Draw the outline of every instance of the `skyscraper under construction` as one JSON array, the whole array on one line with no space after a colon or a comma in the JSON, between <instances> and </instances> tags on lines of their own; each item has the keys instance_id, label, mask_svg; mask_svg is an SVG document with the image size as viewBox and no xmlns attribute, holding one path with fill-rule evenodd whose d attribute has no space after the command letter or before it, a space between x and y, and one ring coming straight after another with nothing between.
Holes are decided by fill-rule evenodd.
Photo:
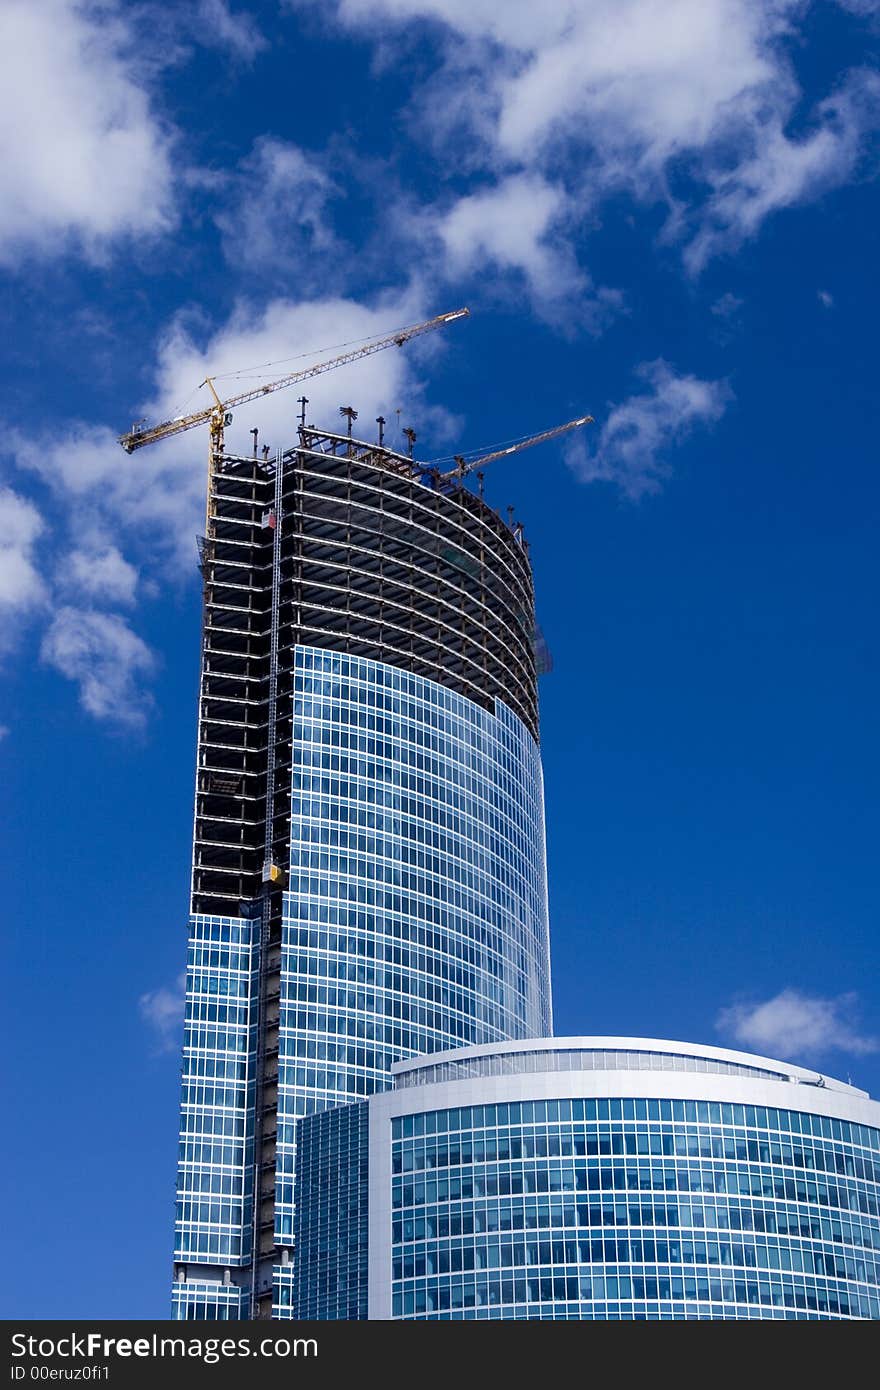
<instances>
[{"instance_id":1,"label":"skyscraper under construction","mask_svg":"<svg viewBox=\"0 0 880 1390\"><path fill-rule=\"evenodd\" d=\"M122 437L127 450L210 419L212 441L207 529L201 545L204 602L191 917L187 979L173 1313L179 1319L654 1319L877 1318L880 1305L880 1107L862 1091L786 1063L687 1043L627 1038L552 1039L543 801L535 678L542 663L523 528L505 521L464 483L477 464L590 422L587 416L443 473L404 454L378 444L352 439L353 409L344 435L300 425L297 444L270 457L228 455L223 440L228 404ZM361 356L462 316L460 310L355 351Z\"/></svg>"},{"instance_id":2,"label":"skyscraper under construction","mask_svg":"<svg viewBox=\"0 0 880 1390\"><path fill-rule=\"evenodd\" d=\"M457 477L422 467L406 454L301 424L296 445L269 458L223 455L212 471L206 532L201 548L204 607L173 1304L177 1318L290 1317L292 1306L296 1118L362 1098L389 1086L391 1063L423 1053L537 1037L551 1032L547 898L536 682L538 660L531 571L521 527L505 521Z\"/></svg>"}]
</instances>

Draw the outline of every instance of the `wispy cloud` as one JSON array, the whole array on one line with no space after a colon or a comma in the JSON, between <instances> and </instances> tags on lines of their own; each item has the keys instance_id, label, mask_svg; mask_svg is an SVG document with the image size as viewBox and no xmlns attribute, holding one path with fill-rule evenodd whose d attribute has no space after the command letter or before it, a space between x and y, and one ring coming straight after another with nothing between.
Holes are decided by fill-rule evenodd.
<instances>
[{"instance_id":1,"label":"wispy cloud","mask_svg":"<svg viewBox=\"0 0 880 1390\"><path fill-rule=\"evenodd\" d=\"M135 601L138 579L137 570L122 555L116 546L107 544L88 549L78 547L62 560L59 568L58 581L60 587L80 596L100 603L130 605Z\"/></svg>"},{"instance_id":2,"label":"wispy cloud","mask_svg":"<svg viewBox=\"0 0 880 1390\"><path fill-rule=\"evenodd\" d=\"M239 62L251 63L257 54L268 48L268 41L262 33L254 17L247 11L232 11L227 0L199 0L197 34L202 45L216 47L232 53Z\"/></svg>"},{"instance_id":3,"label":"wispy cloud","mask_svg":"<svg viewBox=\"0 0 880 1390\"><path fill-rule=\"evenodd\" d=\"M880 1039L863 1032L858 1019L858 997L854 992L832 997L809 995L790 987L762 1002L736 1003L722 1010L716 1021L716 1027L721 1034L753 1050L786 1059L812 1059L833 1051L863 1056L880 1050Z\"/></svg>"},{"instance_id":4,"label":"wispy cloud","mask_svg":"<svg viewBox=\"0 0 880 1390\"><path fill-rule=\"evenodd\" d=\"M43 639L41 651L42 660L79 685L81 704L88 714L113 726L133 728L143 725L152 700L140 685L141 678L151 675L155 667L155 658L145 642L135 634L119 614L62 606L55 615Z\"/></svg>"},{"instance_id":5,"label":"wispy cloud","mask_svg":"<svg viewBox=\"0 0 880 1390\"><path fill-rule=\"evenodd\" d=\"M222 233L226 258L236 270L269 272L276 283L281 272L296 268L299 282L326 269L325 256L336 253L336 274L343 261L327 212L328 202L340 192L319 161L291 142L263 136L228 181L227 195L215 218Z\"/></svg>"},{"instance_id":6,"label":"wispy cloud","mask_svg":"<svg viewBox=\"0 0 880 1390\"><path fill-rule=\"evenodd\" d=\"M734 318L744 303L742 298L730 292L726 292L711 304L710 309L711 313L717 317L727 320Z\"/></svg>"},{"instance_id":7,"label":"wispy cloud","mask_svg":"<svg viewBox=\"0 0 880 1390\"><path fill-rule=\"evenodd\" d=\"M663 359L641 365L639 373L650 387L647 391L630 397L610 411L594 446L579 436L566 449L566 460L577 476L586 482L606 481L614 484L635 501L644 494L658 491L671 469L668 458L669 449L682 440L696 427L710 425L720 419L732 394L726 382L703 380L692 375L678 373Z\"/></svg>"},{"instance_id":8,"label":"wispy cloud","mask_svg":"<svg viewBox=\"0 0 880 1390\"><path fill-rule=\"evenodd\" d=\"M782 114L750 131L749 150L737 164L708 170L707 177L714 190L700 216L702 225L685 250L685 264L692 273L699 273L711 257L734 250L756 235L765 220L773 213L813 199L830 188L846 182L855 170L867 130L876 128L880 114L880 79L867 69L850 72L838 92L819 106L813 130L801 139L787 135Z\"/></svg>"},{"instance_id":9,"label":"wispy cloud","mask_svg":"<svg viewBox=\"0 0 880 1390\"><path fill-rule=\"evenodd\" d=\"M841 7L850 12L862 16L869 16L880 15L880 0L836 0Z\"/></svg>"},{"instance_id":10,"label":"wispy cloud","mask_svg":"<svg viewBox=\"0 0 880 1390\"><path fill-rule=\"evenodd\" d=\"M817 293L817 296L820 302L825 308L829 309L834 307L834 299L831 293L825 290L820 289Z\"/></svg>"},{"instance_id":11,"label":"wispy cloud","mask_svg":"<svg viewBox=\"0 0 880 1390\"><path fill-rule=\"evenodd\" d=\"M157 1042L158 1050L164 1052L176 1050L179 1045L184 1013L186 976L183 972L170 987L163 986L143 994L139 1000L140 1015L153 1031Z\"/></svg>"}]
</instances>

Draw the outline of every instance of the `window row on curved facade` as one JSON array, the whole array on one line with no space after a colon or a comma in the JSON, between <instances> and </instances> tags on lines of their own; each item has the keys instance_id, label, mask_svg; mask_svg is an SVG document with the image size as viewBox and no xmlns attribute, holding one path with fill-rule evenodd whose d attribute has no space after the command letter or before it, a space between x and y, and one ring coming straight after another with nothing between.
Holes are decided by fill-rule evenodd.
<instances>
[{"instance_id":1,"label":"window row on curved facade","mask_svg":"<svg viewBox=\"0 0 880 1390\"><path fill-rule=\"evenodd\" d=\"M803 1108L791 1109L774 1106L708 1100L625 1096L619 1097L541 1099L473 1105L396 1116L393 1122L394 1141L424 1134L434 1134L522 1124L593 1121L600 1124L639 1121L664 1124L698 1123L739 1127L748 1132L755 1128L794 1135L816 1135L880 1153L880 1129ZM523 1054L509 1053L512 1058Z\"/></svg>"},{"instance_id":2,"label":"window row on curved facade","mask_svg":"<svg viewBox=\"0 0 880 1390\"><path fill-rule=\"evenodd\" d=\"M609 1197L578 1202L571 1196L552 1191L542 1196L517 1194L507 1199L451 1202L426 1206L417 1213L392 1213L392 1241L395 1245L460 1236L479 1237L558 1229L565 1240L580 1236L594 1227L610 1228L606 1237L616 1243L630 1237L623 1227L656 1227L664 1240L669 1238L669 1229L682 1223L700 1233L752 1232L761 1235L778 1235L849 1245L865 1250L880 1251L880 1233L876 1222L855 1212L815 1212L794 1202L771 1200L694 1200L671 1207L665 1202L634 1201Z\"/></svg>"},{"instance_id":3,"label":"window row on curved facade","mask_svg":"<svg viewBox=\"0 0 880 1390\"><path fill-rule=\"evenodd\" d=\"M729 1320L810 1318L875 1319L880 1315L880 1300L874 1290L842 1287L840 1283L798 1276L761 1278L743 1271L722 1277L709 1270L685 1273L672 1269L587 1275L581 1269L516 1278L426 1282L424 1286L394 1291L393 1313L394 1318L497 1318L507 1320Z\"/></svg>"},{"instance_id":4,"label":"window row on curved facade","mask_svg":"<svg viewBox=\"0 0 880 1390\"><path fill-rule=\"evenodd\" d=\"M780 1130L758 1134L741 1128L720 1129L689 1127L634 1125L629 1132L574 1124L567 1131L549 1123L545 1128L525 1125L486 1136L481 1128L401 1143L394 1153L394 1173L410 1174L419 1171L494 1164L497 1171L511 1171L511 1160L549 1159L548 1171L607 1172L613 1175L649 1172L659 1175L683 1171L680 1163L652 1164L646 1158L650 1155L679 1159L727 1159L866 1179L871 1183L880 1183L880 1154L853 1148L844 1139L838 1144ZM607 1157L645 1156L641 1162L608 1165ZM700 1173L699 1164L686 1170ZM712 1163L709 1171L720 1171L717 1164ZM577 1164L574 1160L585 1158L589 1162Z\"/></svg>"}]
</instances>

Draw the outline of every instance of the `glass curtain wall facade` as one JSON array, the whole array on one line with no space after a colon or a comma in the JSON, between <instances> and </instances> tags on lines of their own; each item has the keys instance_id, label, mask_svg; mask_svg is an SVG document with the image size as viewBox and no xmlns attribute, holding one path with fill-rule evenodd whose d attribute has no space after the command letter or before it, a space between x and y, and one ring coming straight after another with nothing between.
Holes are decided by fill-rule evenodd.
<instances>
[{"instance_id":1,"label":"glass curtain wall facade","mask_svg":"<svg viewBox=\"0 0 880 1390\"><path fill-rule=\"evenodd\" d=\"M390 1085L389 1066L402 1057L469 1044L541 1036L551 1027L542 779L537 742L533 597L523 538L463 487L441 492L407 459L341 437L302 431L301 446L268 463L231 458L215 477L203 556L205 612L173 1301L175 1318L292 1316L296 1120Z\"/></svg>"},{"instance_id":2,"label":"glass curtain wall facade","mask_svg":"<svg viewBox=\"0 0 880 1390\"><path fill-rule=\"evenodd\" d=\"M442 1064L400 1064L400 1089L354 1108L370 1115L368 1213L346 1231L348 1247L369 1232L369 1282L356 1287L359 1317L426 1320L863 1319L880 1317L880 1106L853 1088L785 1065L718 1050L651 1042L640 1053L637 1040L552 1042L541 1052L473 1049ZM298 1253L302 1298L318 1272L315 1241L305 1237ZM324 1174L324 1219L344 1226L345 1194L330 1190ZM321 1131L330 1116L318 1116L304 1141L315 1154L328 1151ZM300 1316L336 1316L301 1302ZM555 1053L558 1062L535 1070L534 1059ZM319 1276L332 1282L325 1261Z\"/></svg>"},{"instance_id":3,"label":"glass curtain wall facade","mask_svg":"<svg viewBox=\"0 0 880 1390\"><path fill-rule=\"evenodd\" d=\"M495 716L436 683L378 662L301 648L296 653L290 891L285 894L281 955L275 1214L275 1244L289 1245L293 1236L295 1120L304 1114L370 1094L388 1084L393 1061L469 1042L541 1035L549 1024L542 816L537 749L519 720L501 707ZM276 1273L278 1308L292 1272L283 1266Z\"/></svg>"},{"instance_id":4,"label":"glass curtain wall facade","mask_svg":"<svg viewBox=\"0 0 880 1390\"><path fill-rule=\"evenodd\" d=\"M293 1283L281 1293L287 1307L296 1306L296 1317L311 1320L365 1320L368 1290L368 1247L369 1111L365 1104L354 1104L318 1112L301 1120L300 1160L297 1173L298 1193L298 1244L304 1253L300 1262L309 1272L307 1283L300 1289Z\"/></svg>"}]
</instances>

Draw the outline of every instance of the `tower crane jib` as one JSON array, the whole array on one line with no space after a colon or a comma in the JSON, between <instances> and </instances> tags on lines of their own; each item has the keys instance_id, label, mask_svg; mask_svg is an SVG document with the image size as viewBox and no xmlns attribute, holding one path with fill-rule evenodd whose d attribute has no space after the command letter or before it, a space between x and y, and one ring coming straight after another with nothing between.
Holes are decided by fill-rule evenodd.
<instances>
[{"instance_id":1,"label":"tower crane jib","mask_svg":"<svg viewBox=\"0 0 880 1390\"><path fill-rule=\"evenodd\" d=\"M518 441L504 448L494 450L466 462L463 456L455 456L457 468L435 476L440 484L461 480L470 473L501 457L505 457L558 437L572 430L594 423L594 418L588 414Z\"/></svg>"},{"instance_id":2,"label":"tower crane jib","mask_svg":"<svg viewBox=\"0 0 880 1390\"><path fill-rule=\"evenodd\" d=\"M223 452L223 431L231 421L231 411L236 407L297 383L358 360L391 346L400 346L413 339L469 315L469 309L465 307L397 331L334 357L317 363L221 401L216 391L213 378L209 377L202 384L208 386L215 400L207 408L146 428L135 428L119 437L120 444L130 454L141 447L178 434L205 423L210 424L212 457L216 458Z\"/></svg>"}]
</instances>

